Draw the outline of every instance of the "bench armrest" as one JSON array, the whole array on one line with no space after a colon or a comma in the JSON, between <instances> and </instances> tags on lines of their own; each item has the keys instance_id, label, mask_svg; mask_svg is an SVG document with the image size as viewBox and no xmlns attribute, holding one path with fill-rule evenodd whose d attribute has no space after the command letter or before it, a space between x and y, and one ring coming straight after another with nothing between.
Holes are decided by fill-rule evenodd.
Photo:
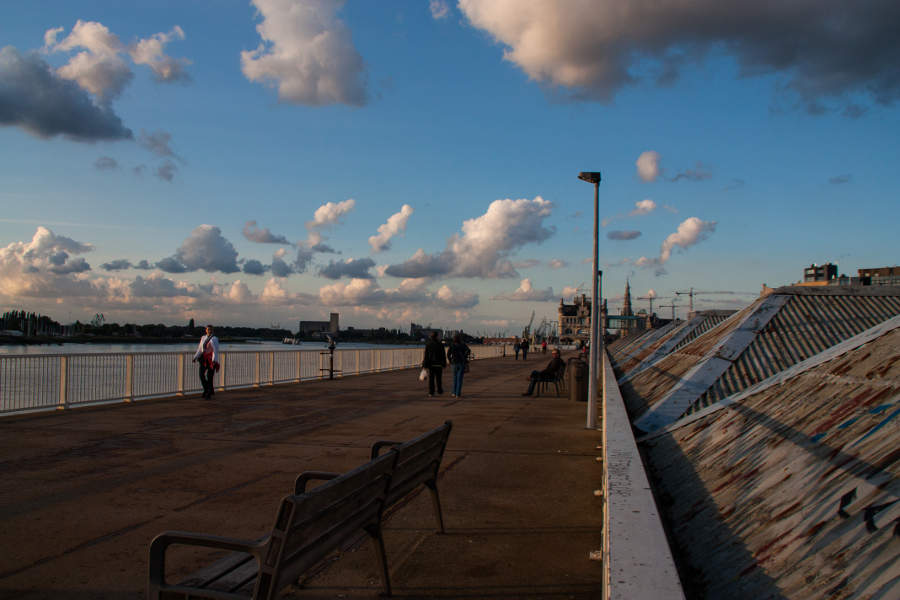
<instances>
[{"instance_id":1,"label":"bench armrest","mask_svg":"<svg viewBox=\"0 0 900 600\"><path fill-rule=\"evenodd\" d=\"M393 446L402 444L404 442L394 441L378 441L373 444L371 451L371 459L376 458L379 454L380 450L385 447Z\"/></svg>"},{"instance_id":2,"label":"bench armrest","mask_svg":"<svg viewBox=\"0 0 900 600\"><path fill-rule=\"evenodd\" d=\"M295 494L301 494L305 492L307 483L312 480L330 480L338 477L342 474L333 472L311 471L305 471L298 476L295 481Z\"/></svg>"},{"instance_id":3,"label":"bench armrest","mask_svg":"<svg viewBox=\"0 0 900 600\"><path fill-rule=\"evenodd\" d=\"M206 534L180 531L166 531L155 537L151 543L149 555L149 581L150 589L157 591L166 585L165 578L165 557L168 547L172 545L185 545L207 547L242 552L255 556L258 560L262 561L262 554L268 543L268 537L255 541L249 541Z\"/></svg>"}]
</instances>

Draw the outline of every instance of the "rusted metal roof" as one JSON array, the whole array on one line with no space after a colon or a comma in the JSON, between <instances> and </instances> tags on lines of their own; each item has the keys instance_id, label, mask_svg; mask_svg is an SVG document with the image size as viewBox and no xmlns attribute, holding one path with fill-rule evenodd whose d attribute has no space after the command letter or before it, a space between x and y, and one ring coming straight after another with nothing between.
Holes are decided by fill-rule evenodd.
<instances>
[{"instance_id":1,"label":"rusted metal roof","mask_svg":"<svg viewBox=\"0 0 900 600\"><path fill-rule=\"evenodd\" d=\"M689 596L712 598L900 598L900 561L898 557L900 515L900 328L894 328L873 340L753 393L714 412L702 414L642 443L661 510L668 523L679 568ZM795 335L793 346L784 346L779 356L790 354L795 345L820 347L854 329L848 322L866 321L896 309L863 303L810 306L794 299L769 324L761 337L780 331ZM785 322L797 325L800 314L815 315L820 327L785 329ZM835 338L824 337L823 328L830 328ZM762 348L777 348L770 339Z\"/></svg>"},{"instance_id":2,"label":"rusted metal roof","mask_svg":"<svg viewBox=\"0 0 900 600\"><path fill-rule=\"evenodd\" d=\"M900 313L900 296L822 295L791 295L789 300L730 367L694 404L688 412L692 412L740 391L865 330Z\"/></svg>"}]
</instances>

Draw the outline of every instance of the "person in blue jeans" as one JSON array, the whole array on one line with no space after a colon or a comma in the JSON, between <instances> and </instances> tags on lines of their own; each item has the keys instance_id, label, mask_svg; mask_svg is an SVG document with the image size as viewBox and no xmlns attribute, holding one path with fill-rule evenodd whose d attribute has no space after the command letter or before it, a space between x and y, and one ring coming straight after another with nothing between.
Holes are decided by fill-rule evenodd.
<instances>
[{"instance_id":1,"label":"person in blue jeans","mask_svg":"<svg viewBox=\"0 0 900 600\"><path fill-rule=\"evenodd\" d=\"M451 394L452 397L461 397L461 393L464 374L468 369L468 362L470 358L471 352L468 346L462 341L460 334L455 334L452 339L452 342L448 350L447 355L449 361L453 368L453 390Z\"/></svg>"}]
</instances>

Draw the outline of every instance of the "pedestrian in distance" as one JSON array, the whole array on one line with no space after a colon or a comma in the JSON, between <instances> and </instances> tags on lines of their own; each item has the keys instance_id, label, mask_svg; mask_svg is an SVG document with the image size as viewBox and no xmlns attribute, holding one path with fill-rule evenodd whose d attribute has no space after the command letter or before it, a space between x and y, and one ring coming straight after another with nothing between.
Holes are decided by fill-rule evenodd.
<instances>
[{"instance_id":1,"label":"pedestrian in distance","mask_svg":"<svg viewBox=\"0 0 900 600\"><path fill-rule=\"evenodd\" d=\"M552 351L552 357L546 368L541 371L533 370L529 377L529 385L527 391L522 393L522 396L529 396L533 393L535 385L542 380L547 381L551 381L555 379L560 371L565 367L565 363L561 360L559 349L555 348Z\"/></svg>"},{"instance_id":2,"label":"pedestrian in distance","mask_svg":"<svg viewBox=\"0 0 900 600\"><path fill-rule=\"evenodd\" d=\"M546 354L547 352L547 341L545 340L543 340L541 346L541 352L542 354Z\"/></svg>"},{"instance_id":3,"label":"pedestrian in distance","mask_svg":"<svg viewBox=\"0 0 900 600\"><path fill-rule=\"evenodd\" d=\"M529 342L527 338L526 338L522 340L521 345L522 357L523 361L527 359L527 355L529 347Z\"/></svg>"},{"instance_id":4,"label":"pedestrian in distance","mask_svg":"<svg viewBox=\"0 0 900 600\"><path fill-rule=\"evenodd\" d=\"M515 354L515 360L519 360L519 353L521 349L521 345L517 337L513 346L513 347Z\"/></svg>"},{"instance_id":5,"label":"pedestrian in distance","mask_svg":"<svg viewBox=\"0 0 900 600\"><path fill-rule=\"evenodd\" d=\"M423 368L428 370L428 382L429 390L428 397L434 397L436 392L443 395L442 380L442 372L447 363L444 347L439 340L437 332L432 332L430 335L425 347L422 365Z\"/></svg>"},{"instance_id":6,"label":"pedestrian in distance","mask_svg":"<svg viewBox=\"0 0 900 600\"><path fill-rule=\"evenodd\" d=\"M471 354L471 350L462 340L460 334L455 334L447 353L447 357L453 369L453 390L451 394L452 397L462 397L461 393L464 375L469 369L469 362Z\"/></svg>"},{"instance_id":7,"label":"pedestrian in distance","mask_svg":"<svg viewBox=\"0 0 900 600\"><path fill-rule=\"evenodd\" d=\"M201 339L197 350L192 360L194 362L199 362L199 375L203 391L203 398L210 399L214 394L214 388L213 384L214 374L220 369L219 358L219 343L217 338L214 334L213 325L206 325L205 334Z\"/></svg>"}]
</instances>

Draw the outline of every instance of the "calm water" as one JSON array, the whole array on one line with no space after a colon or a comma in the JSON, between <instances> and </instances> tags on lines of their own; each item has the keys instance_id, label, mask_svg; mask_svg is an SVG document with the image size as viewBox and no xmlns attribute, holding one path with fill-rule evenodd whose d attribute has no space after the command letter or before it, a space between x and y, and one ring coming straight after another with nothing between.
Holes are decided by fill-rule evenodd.
<instances>
[{"instance_id":1,"label":"calm water","mask_svg":"<svg viewBox=\"0 0 900 600\"><path fill-rule=\"evenodd\" d=\"M196 350L199 340L191 342L171 344L141 344L137 343L105 344L77 343L18 345L0 345L0 355L35 355L96 353L100 354L117 353L162 352L192 352ZM292 345L271 341L227 344L220 344L220 351L276 351L321 350L327 349L327 342L305 342L299 345ZM337 343L337 349L408 348L418 346L381 344L353 343Z\"/></svg>"}]
</instances>

